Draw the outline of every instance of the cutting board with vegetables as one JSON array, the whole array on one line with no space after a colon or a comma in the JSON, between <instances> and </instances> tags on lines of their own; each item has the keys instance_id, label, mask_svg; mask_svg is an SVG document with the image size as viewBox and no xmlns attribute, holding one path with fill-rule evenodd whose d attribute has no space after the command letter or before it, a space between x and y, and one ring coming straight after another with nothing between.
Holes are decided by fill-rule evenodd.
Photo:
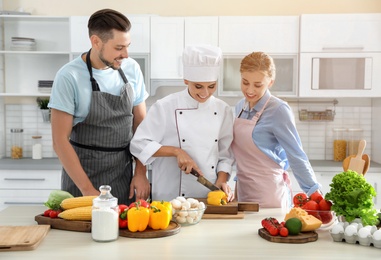
<instances>
[{"instance_id":1,"label":"cutting board with vegetables","mask_svg":"<svg viewBox=\"0 0 381 260\"><path fill-rule=\"evenodd\" d=\"M220 206L207 204L207 199L203 198L197 198L197 200L204 202L207 208L206 209L204 213L205 214L231 214L235 215L239 212L248 211L254 212L258 212L259 210L259 204L255 202L238 202L236 201L230 202L225 205L218 205Z\"/></svg>"},{"instance_id":2,"label":"cutting board with vegetables","mask_svg":"<svg viewBox=\"0 0 381 260\"><path fill-rule=\"evenodd\" d=\"M123 229L119 230L119 235L124 237L135 238L156 238L169 236L174 235L180 232L180 230L181 226L177 223L173 221L172 220L166 230L154 230L150 228L148 228L145 230L141 232L132 232L127 229Z\"/></svg>"},{"instance_id":3,"label":"cutting board with vegetables","mask_svg":"<svg viewBox=\"0 0 381 260\"><path fill-rule=\"evenodd\" d=\"M43 214L35 216L35 221L40 225L49 225L54 229L66 230L70 231L85 232L91 232L91 221L82 221L66 220L59 218L54 218L46 217Z\"/></svg>"},{"instance_id":4,"label":"cutting board with vegetables","mask_svg":"<svg viewBox=\"0 0 381 260\"><path fill-rule=\"evenodd\" d=\"M318 239L318 235L315 231L305 232L300 233L297 235L290 235L286 237L283 237L279 235L275 236L270 235L270 233L264 228L262 228L258 230L258 234L263 238L271 242L282 243L302 243L313 242L317 240Z\"/></svg>"},{"instance_id":5,"label":"cutting board with vegetables","mask_svg":"<svg viewBox=\"0 0 381 260\"><path fill-rule=\"evenodd\" d=\"M47 234L50 229L50 225L34 225L32 226L0 226L0 252L5 251L17 251L32 250L36 248L41 242Z\"/></svg>"}]
</instances>

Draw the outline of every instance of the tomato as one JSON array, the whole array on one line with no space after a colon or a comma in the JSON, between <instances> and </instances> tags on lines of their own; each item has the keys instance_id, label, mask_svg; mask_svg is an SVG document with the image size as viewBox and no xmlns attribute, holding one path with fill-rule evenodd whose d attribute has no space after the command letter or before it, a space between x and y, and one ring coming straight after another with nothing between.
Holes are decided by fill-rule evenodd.
<instances>
[{"instance_id":1,"label":"tomato","mask_svg":"<svg viewBox=\"0 0 381 260\"><path fill-rule=\"evenodd\" d=\"M53 210L49 213L49 217L52 218L57 218L59 213L58 211Z\"/></svg>"},{"instance_id":2,"label":"tomato","mask_svg":"<svg viewBox=\"0 0 381 260\"><path fill-rule=\"evenodd\" d=\"M314 193L310 195L310 200L312 200L318 203L323 199L323 196L317 191L315 192Z\"/></svg>"},{"instance_id":3,"label":"tomato","mask_svg":"<svg viewBox=\"0 0 381 260\"><path fill-rule=\"evenodd\" d=\"M319 204L315 201L313 200L311 200L307 202L302 206L302 209L307 210L305 211L312 210L319 210L320 208L319 209Z\"/></svg>"},{"instance_id":4,"label":"tomato","mask_svg":"<svg viewBox=\"0 0 381 260\"><path fill-rule=\"evenodd\" d=\"M321 211L320 214L321 220L323 224L325 224L330 223L333 217L332 218L332 213L329 211Z\"/></svg>"},{"instance_id":5,"label":"tomato","mask_svg":"<svg viewBox=\"0 0 381 260\"><path fill-rule=\"evenodd\" d=\"M293 202L295 207L301 207L307 202L308 198L306 194L304 193L297 193L293 198Z\"/></svg>"},{"instance_id":6,"label":"tomato","mask_svg":"<svg viewBox=\"0 0 381 260\"><path fill-rule=\"evenodd\" d=\"M287 237L289 232L288 233L288 229L285 227L281 227L279 231L280 236L285 237Z\"/></svg>"},{"instance_id":7,"label":"tomato","mask_svg":"<svg viewBox=\"0 0 381 260\"><path fill-rule=\"evenodd\" d=\"M330 211L331 210L332 202L324 199L322 199L319 203L320 210L326 211Z\"/></svg>"},{"instance_id":8,"label":"tomato","mask_svg":"<svg viewBox=\"0 0 381 260\"><path fill-rule=\"evenodd\" d=\"M49 215L52 210L53 209L49 209L45 210L43 214L45 217L49 217Z\"/></svg>"}]
</instances>

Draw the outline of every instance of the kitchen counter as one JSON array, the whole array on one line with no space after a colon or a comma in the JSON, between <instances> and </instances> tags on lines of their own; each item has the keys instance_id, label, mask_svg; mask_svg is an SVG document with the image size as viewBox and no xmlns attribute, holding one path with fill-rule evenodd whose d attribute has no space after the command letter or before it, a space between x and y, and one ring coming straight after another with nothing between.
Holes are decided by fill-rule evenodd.
<instances>
[{"instance_id":1,"label":"kitchen counter","mask_svg":"<svg viewBox=\"0 0 381 260\"><path fill-rule=\"evenodd\" d=\"M113 259L209 259L322 259L338 259L342 260L357 259L378 259L381 254L381 249L342 242L334 242L328 231L318 231L318 241L301 244L277 243L270 242L258 236L258 230L261 226L261 220L266 217L274 217L280 220L286 215L278 209L260 209L260 212L245 213L245 219L203 219L198 225L182 227L179 233L169 237L142 239L119 237L115 242L99 243L92 240L90 233L67 231L51 229L39 246L31 251L0 252L0 259L48 259L52 257L56 259ZM33 218L45 210L44 206L11 206L0 212L0 225L11 225L15 226L26 225L37 225Z\"/></svg>"}]
</instances>

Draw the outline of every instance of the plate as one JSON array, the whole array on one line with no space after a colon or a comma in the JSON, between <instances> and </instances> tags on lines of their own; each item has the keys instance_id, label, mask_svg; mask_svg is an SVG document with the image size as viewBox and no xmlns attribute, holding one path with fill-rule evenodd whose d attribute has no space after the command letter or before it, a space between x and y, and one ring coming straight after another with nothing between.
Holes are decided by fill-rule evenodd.
<instances>
[{"instance_id":1,"label":"plate","mask_svg":"<svg viewBox=\"0 0 381 260\"><path fill-rule=\"evenodd\" d=\"M154 230L150 228L148 228L144 231L140 232L132 232L127 229L122 229L119 231L119 235L124 237L135 238L156 238L169 236L174 235L180 232L181 225L173 221L170 221L170 223L166 230Z\"/></svg>"}]
</instances>

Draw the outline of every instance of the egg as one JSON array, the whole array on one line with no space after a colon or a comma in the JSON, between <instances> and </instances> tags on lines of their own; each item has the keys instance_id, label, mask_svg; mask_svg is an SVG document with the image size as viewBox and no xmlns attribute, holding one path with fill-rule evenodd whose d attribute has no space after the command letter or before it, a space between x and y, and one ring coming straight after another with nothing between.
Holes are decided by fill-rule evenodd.
<instances>
[{"instance_id":1,"label":"egg","mask_svg":"<svg viewBox=\"0 0 381 260\"><path fill-rule=\"evenodd\" d=\"M377 240L381 240L381 230L378 230L374 232L373 235L373 239L379 241Z\"/></svg>"},{"instance_id":2,"label":"egg","mask_svg":"<svg viewBox=\"0 0 381 260\"><path fill-rule=\"evenodd\" d=\"M345 229L344 233L346 234L344 235L351 236L352 236L357 233L357 227L354 225L348 225Z\"/></svg>"},{"instance_id":3,"label":"egg","mask_svg":"<svg viewBox=\"0 0 381 260\"><path fill-rule=\"evenodd\" d=\"M333 226L331 230L331 233L334 234L339 234L340 232L344 232L344 228L343 225L339 224L337 224Z\"/></svg>"},{"instance_id":4,"label":"egg","mask_svg":"<svg viewBox=\"0 0 381 260\"><path fill-rule=\"evenodd\" d=\"M370 229L369 229L365 227L361 228L360 228L358 232L358 236L361 238L365 238L371 235Z\"/></svg>"}]
</instances>

